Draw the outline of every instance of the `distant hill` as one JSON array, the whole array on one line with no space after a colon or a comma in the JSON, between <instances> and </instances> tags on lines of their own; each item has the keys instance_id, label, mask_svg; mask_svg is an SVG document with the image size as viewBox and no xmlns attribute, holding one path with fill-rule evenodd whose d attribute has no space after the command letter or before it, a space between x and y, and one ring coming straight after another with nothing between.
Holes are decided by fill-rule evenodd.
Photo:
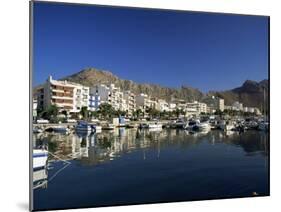
<instances>
[{"instance_id":1,"label":"distant hill","mask_svg":"<svg viewBox=\"0 0 281 212\"><path fill-rule=\"evenodd\" d=\"M265 102L268 102L268 91L269 85L268 80L263 80L259 82L248 80L246 80L243 84L242 86L235 88L231 90L223 91L222 92L214 91L209 92L209 95L215 95L220 97L224 99L226 105L230 105L234 102L237 101L242 102L244 106L253 107L257 107L261 109L265 107L266 107L266 111L268 106Z\"/></svg>"},{"instance_id":2,"label":"distant hill","mask_svg":"<svg viewBox=\"0 0 281 212\"><path fill-rule=\"evenodd\" d=\"M145 93L153 97L164 99L168 101L172 99L183 99L187 101L201 100L203 98L207 95L215 95L224 99L226 105L230 105L236 101L242 102L244 106L255 107L261 108L264 107L264 97L266 102L268 98L268 80L263 80L259 82L248 80L245 81L242 86L230 90L222 91L211 91L206 94L197 89L190 87L186 86L182 86L178 89L165 87L159 85L153 84L143 84L134 82L131 80L121 79L116 76L109 71L100 70L93 68L88 68L79 72L61 79L62 80L66 80L82 84L88 86L94 86L101 83L108 84L113 83L117 86L121 88L121 90L130 90L136 94Z\"/></svg>"},{"instance_id":3,"label":"distant hill","mask_svg":"<svg viewBox=\"0 0 281 212\"><path fill-rule=\"evenodd\" d=\"M101 83L108 84L113 83L117 86L121 88L121 90L130 90L136 94L145 93L153 97L164 99L168 101L173 98L184 99L190 101L201 99L205 95L197 89L185 86L178 89L165 87L154 84L142 84L134 82L130 80L121 79L114 75L108 71L104 71L92 68L88 68L70 76L64 78L61 80L68 80L73 82L80 83L87 86L94 86Z\"/></svg>"}]
</instances>

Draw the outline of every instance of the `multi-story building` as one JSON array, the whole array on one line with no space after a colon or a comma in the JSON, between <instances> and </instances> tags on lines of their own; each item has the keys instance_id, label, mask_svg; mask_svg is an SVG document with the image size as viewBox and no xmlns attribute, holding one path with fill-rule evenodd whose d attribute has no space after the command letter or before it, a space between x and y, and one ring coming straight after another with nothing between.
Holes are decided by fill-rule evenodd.
<instances>
[{"instance_id":1,"label":"multi-story building","mask_svg":"<svg viewBox=\"0 0 281 212\"><path fill-rule=\"evenodd\" d=\"M237 101L233 103L232 106L232 110L241 111L243 111L243 104L238 101Z\"/></svg>"},{"instance_id":2,"label":"multi-story building","mask_svg":"<svg viewBox=\"0 0 281 212\"><path fill-rule=\"evenodd\" d=\"M158 99L157 105L156 109L162 112L165 111L167 112L170 111L169 103L162 99Z\"/></svg>"},{"instance_id":3,"label":"multi-story building","mask_svg":"<svg viewBox=\"0 0 281 212\"><path fill-rule=\"evenodd\" d=\"M141 93L141 94L136 95L135 100L136 98L136 105L137 109L143 110L141 111L144 112L145 112L147 106L148 108L150 105L150 103L148 95L146 94Z\"/></svg>"},{"instance_id":4,"label":"multi-story building","mask_svg":"<svg viewBox=\"0 0 281 212\"><path fill-rule=\"evenodd\" d=\"M124 96L123 92L121 92L120 88L117 87L113 84L108 85L110 86L103 85L105 84L101 84L97 86L96 87L96 93L99 97L100 95L100 103L107 103L111 105L116 110L126 111L127 108L126 101L124 98Z\"/></svg>"},{"instance_id":5,"label":"multi-story building","mask_svg":"<svg viewBox=\"0 0 281 212\"><path fill-rule=\"evenodd\" d=\"M213 113L217 110L224 111L225 107L224 109L224 99L218 97L212 96L208 96L206 97L202 100L202 101L207 104L208 107L207 110L208 113Z\"/></svg>"},{"instance_id":6,"label":"multi-story building","mask_svg":"<svg viewBox=\"0 0 281 212\"><path fill-rule=\"evenodd\" d=\"M127 112L129 116L132 116L133 113L136 109L136 98L135 94L130 91L125 91L124 94L124 98L127 108L125 111Z\"/></svg>"},{"instance_id":7,"label":"multi-story building","mask_svg":"<svg viewBox=\"0 0 281 212\"><path fill-rule=\"evenodd\" d=\"M244 107L243 110L244 112L255 113L257 115L261 115L261 113L259 109L255 107Z\"/></svg>"},{"instance_id":8,"label":"multi-story building","mask_svg":"<svg viewBox=\"0 0 281 212\"><path fill-rule=\"evenodd\" d=\"M91 87L90 90L89 97L90 95L89 100L89 109L92 111L96 111L99 107L101 103L101 100L100 95L99 95L96 87Z\"/></svg>"},{"instance_id":9,"label":"multi-story building","mask_svg":"<svg viewBox=\"0 0 281 212\"><path fill-rule=\"evenodd\" d=\"M83 106L88 106L89 99L89 88L85 86L75 83L64 81L53 80L50 75L46 82L36 90L36 94L38 102L38 109L47 109L51 105L56 105L60 111L64 110L70 112L79 112Z\"/></svg>"},{"instance_id":10,"label":"multi-story building","mask_svg":"<svg viewBox=\"0 0 281 212\"><path fill-rule=\"evenodd\" d=\"M197 114L206 113L207 113L207 104L205 103L200 102L196 101L195 101L191 103L187 103L186 105L186 109L184 110L189 111L195 111L196 109Z\"/></svg>"},{"instance_id":11,"label":"multi-story building","mask_svg":"<svg viewBox=\"0 0 281 212\"><path fill-rule=\"evenodd\" d=\"M169 103L169 111L173 111L176 110L176 105L177 107L176 103Z\"/></svg>"},{"instance_id":12,"label":"multi-story building","mask_svg":"<svg viewBox=\"0 0 281 212\"><path fill-rule=\"evenodd\" d=\"M33 120L36 120L37 116L37 109L38 103L37 98L32 98L33 103L32 101L33 107L32 105L33 115Z\"/></svg>"},{"instance_id":13,"label":"multi-story building","mask_svg":"<svg viewBox=\"0 0 281 212\"><path fill-rule=\"evenodd\" d=\"M72 112L80 112L82 108L83 107L87 107L88 109L89 105L90 96L89 93L89 87L84 86L77 84L74 89L74 111Z\"/></svg>"}]
</instances>

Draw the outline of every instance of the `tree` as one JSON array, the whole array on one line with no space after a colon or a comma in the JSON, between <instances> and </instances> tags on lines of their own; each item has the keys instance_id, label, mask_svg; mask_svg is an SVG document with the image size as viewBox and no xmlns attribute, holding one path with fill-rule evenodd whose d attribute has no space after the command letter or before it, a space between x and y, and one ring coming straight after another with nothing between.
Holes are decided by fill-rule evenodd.
<instances>
[{"instance_id":1,"label":"tree","mask_svg":"<svg viewBox=\"0 0 281 212\"><path fill-rule=\"evenodd\" d=\"M84 119L87 119L88 117L88 108L85 106L84 105L81 109L80 113Z\"/></svg>"},{"instance_id":2,"label":"tree","mask_svg":"<svg viewBox=\"0 0 281 212\"><path fill-rule=\"evenodd\" d=\"M143 114L141 109L137 109L137 110L133 112L133 116L137 118L138 120L142 114Z\"/></svg>"},{"instance_id":3,"label":"tree","mask_svg":"<svg viewBox=\"0 0 281 212\"><path fill-rule=\"evenodd\" d=\"M217 115L222 116L223 114L223 112L219 109L217 109L214 114Z\"/></svg>"},{"instance_id":4,"label":"tree","mask_svg":"<svg viewBox=\"0 0 281 212\"><path fill-rule=\"evenodd\" d=\"M45 110L40 110L39 113L39 117L41 117L41 118L50 120L54 122L56 121L58 113L59 113L59 108L55 105L51 105Z\"/></svg>"},{"instance_id":5,"label":"tree","mask_svg":"<svg viewBox=\"0 0 281 212\"><path fill-rule=\"evenodd\" d=\"M104 118L111 118L115 113L116 115L116 112L112 106L112 105L105 103L103 105L102 103L99 107L98 113Z\"/></svg>"}]
</instances>

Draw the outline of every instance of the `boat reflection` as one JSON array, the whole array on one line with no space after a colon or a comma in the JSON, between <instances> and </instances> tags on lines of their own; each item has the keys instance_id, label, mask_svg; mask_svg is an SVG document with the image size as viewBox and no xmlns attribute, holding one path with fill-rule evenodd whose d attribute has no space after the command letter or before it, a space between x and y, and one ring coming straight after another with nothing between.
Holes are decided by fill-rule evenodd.
<instances>
[{"instance_id":1,"label":"boat reflection","mask_svg":"<svg viewBox=\"0 0 281 212\"><path fill-rule=\"evenodd\" d=\"M47 144L49 153L47 163L44 169L34 171L33 175L34 183L34 188L46 188L47 182L54 178L62 170L68 167L73 160L78 161L81 165L92 166L118 159L123 155L133 151L142 150L141 156L145 161L147 157L146 153L147 149L155 150L155 158L161 158L161 149L167 148L175 145L180 148L187 149L203 144L212 144L212 146L218 144L224 144L234 146L242 149L247 155L258 154L268 155L268 134L254 131L240 134L236 132L210 131L202 131L191 134L187 131L178 129L165 129L161 130L141 129L133 129L117 128L113 130L97 133L82 133L65 135L61 134L40 133L34 135L34 149ZM49 167L53 167L52 176L48 173ZM58 162L61 163L60 166L54 164Z\"/></svg>"}]
</instances>

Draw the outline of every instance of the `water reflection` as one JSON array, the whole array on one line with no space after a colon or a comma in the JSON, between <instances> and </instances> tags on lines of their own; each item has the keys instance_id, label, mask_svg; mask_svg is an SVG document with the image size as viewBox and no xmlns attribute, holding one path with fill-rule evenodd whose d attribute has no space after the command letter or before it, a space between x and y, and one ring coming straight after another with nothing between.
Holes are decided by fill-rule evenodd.
<instances>
[{"instance_id":1,"label":"water reflection","mask_svg":"<svg viewBox=\"0 0 281 212\"><path fill-rule=\"evenodd\" d=\"M212 144L221 143L242 147L246 153L258 152L267 155L268 153L268 135L262 132L250 131L246 133L240 134L236 132L230 132L214 131L202 132L191 134L187 131L179 130L167 130L157 131L117 128L117 129L96 134L71 134L67 135L46 133L48 134L38 134L34 135L34 148L40 147L47 144L49 152L50 152L65 160L78 159L89 165L94 165L102 161L113 159L133 150L143 148L160 148L159 144L160 142L162 147L174 144L177 144L183 147L187 147L191 145L196 145L202 142L206 141ZM49 162L57 159L50 155Z\"/></svg>"},{"instance_id":2,"label":"water reflection","mask_svg":"<svg viewBox=\"0 0 281 212\"><path fill-rule=\"evenodd\" d=\"M34 170L34 188L47 188L47 179L53 179L75 159L83 166L94 166L114 160L118 159L123 155L141 149L143 161L147 159L146 152L149 149L156 150L154 158L161 158L161 150L176 147L184 150L199 146L201 143L210 147L218 145L225 145L230 147L242 149L247 157L259 154L264 156L268 156L268 134L262 132L252 131L240 134L236 132L208 131L191 134L188 131L172 129L158 130L143 130L119 128L110 131L104 131L100 133L92 134L68 134L48 133L34 134L33 141L34 148L40 148L47 145L49 153L47 166L43 170Z\"/></svg>"},{"instance_id":3,"label":"water reflection","mask_svg":"<svg viewBox=\"0 0 281 212\"><path fill-rule=\"evenodd\" d=\"M71 134L67 135L50 133L34 135L34 149L47 148L48 152L47 164L43 169L34 170L34 206L37 210L42 209L52 209L77 207L104 206L120 204L132 204L153 202L193 200L216 198L254 196L269 195L268 156L268 134L256 131L249 131L240 134L236 132L228 133L220 131L209 131L191 134L187 130L165 129L159 131L128 129L120 128L110 131L105 131L95 134Z\"/></svg>"}]
</instances>

